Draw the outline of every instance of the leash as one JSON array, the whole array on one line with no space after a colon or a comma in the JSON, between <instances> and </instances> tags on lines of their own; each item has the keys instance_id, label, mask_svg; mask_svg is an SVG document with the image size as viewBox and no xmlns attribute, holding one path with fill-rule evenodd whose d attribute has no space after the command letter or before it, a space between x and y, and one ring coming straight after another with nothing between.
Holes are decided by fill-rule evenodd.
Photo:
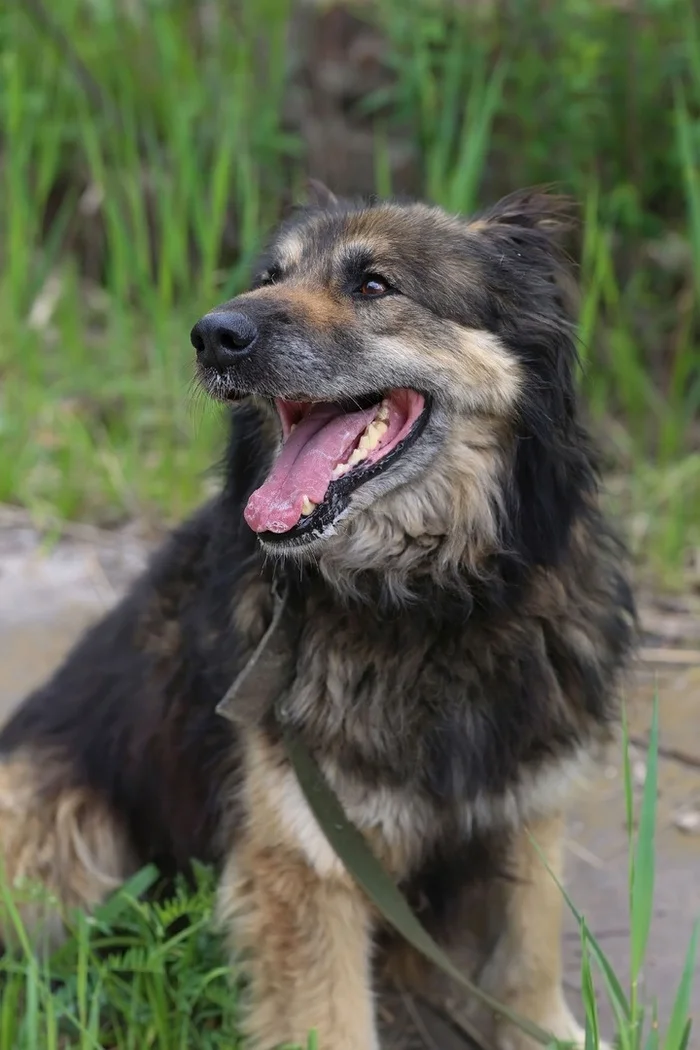
<instances>
[{"instance_id":1,"label":"leash","mask_svg":"<svg viewBox=\"0 0 700 1050\"><path fill-rule=\"evenodd\" d=\"M493 1012L513 1024L540 1045L547 1047L559 1045L551 1034L490 996L459 970L418 919L394 881L386 871L357 827L347 818L341 803L300 734L289 723L284 710L284 692L280 693L277 679L278 696L273 700L275 716L286 753L307 803L331 846L347 870L387 922L414 948L445 974ZM269 627L247 663L216 708L217 713L235 721L234 702L278 631L286 604L286 589L276 581L273 585L273 616ZM493 1046L471 1022L460 1019L459 1025L481 1050L494 1050ZM262 689L263 695L269 683L269 676ZM264 695L258 701L264 704Z\"/></svg>"}]
</instances>

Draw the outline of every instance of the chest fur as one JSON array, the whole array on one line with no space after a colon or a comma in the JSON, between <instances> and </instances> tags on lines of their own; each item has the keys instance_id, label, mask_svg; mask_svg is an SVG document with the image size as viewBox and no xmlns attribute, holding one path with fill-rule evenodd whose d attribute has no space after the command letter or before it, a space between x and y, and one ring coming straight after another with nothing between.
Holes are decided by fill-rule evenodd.
<instances>
[{"instance_id":1,"label":"chest fur","mask_svg":"<svg viewBox=\"0 0 700 1050\"><path fill-rule=\"evenodd\" d=\"M383 858L398 875L414 869L435 844L517 825L530 816L549 811L577 778L589 742L576 711L563 692L550 662L543 627L534 621L486 630L472 624L436 624L418 614L382 619L370 610L349 610L319 598L310 598L298 615L291 659L293 681L285 701L285 715L301 732L342 801L348 815L373 841ZM324 868L335 863L285 761L273 727L267 735L268 758L260 761L260 790L281 829L287 828L314 865Z\"/></svg>"},{"instance_id":2,"label":"chest fur","mask_svg":"<svg viewBox=\"0 0 700 1050\"><path fill-rule=\"evenodd\" d=\"M306 736L308 743L341 772L378 788L407 790L444 808L513 791L524 777L553 756L574 750L584 732L569 699L565 697L549 659L542 627L534 622L498 632L467 625L432 624L426 618L405 616L386 621L370 615L350 614L321 605L317 611L310 609L298 642L289 715Z\"/></svg>"}]
</instances>

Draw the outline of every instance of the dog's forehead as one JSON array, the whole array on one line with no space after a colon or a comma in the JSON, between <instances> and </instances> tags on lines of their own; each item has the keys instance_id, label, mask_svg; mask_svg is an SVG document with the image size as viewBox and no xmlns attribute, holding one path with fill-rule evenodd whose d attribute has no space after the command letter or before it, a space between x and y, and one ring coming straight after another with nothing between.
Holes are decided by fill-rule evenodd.
<instances>
[{"instance_id":1,"label":"dog's forehead","mask_svg":"<svg viewBox=\"0 0 700 1050\"><path fill-rule=\"evenodd\" d=\"M283 230L276 239L275 252L280 265L285 268L323 264L342 263L346 258L365 252L369 258L391 257L407 259L413 253L423 257L432 249L444 249L453 238L463 238L467 225L466 221L449 215L439 209L420 204L403 205L384 204L345 212L330 212L311 215L290 229Z\"/></svg>"}]
</instances>

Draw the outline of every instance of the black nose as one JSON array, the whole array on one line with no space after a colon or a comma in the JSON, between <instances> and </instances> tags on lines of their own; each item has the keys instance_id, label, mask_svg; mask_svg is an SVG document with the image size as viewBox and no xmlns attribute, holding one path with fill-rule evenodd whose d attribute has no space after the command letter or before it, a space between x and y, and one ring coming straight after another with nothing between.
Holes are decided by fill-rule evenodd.
<instances>
[{"instance_id":1,"label":"black nose","mask_svg":"<svg viewBox=\"0 0 700 1050\"><path fill-rule=\"evenodd\" d=\"M200 362L204 366L222 370L250 352L258 333L255 325L247 316L239 312L214 311L203 316L192 329L190 337Z\"/></svg>"}]
</instances>

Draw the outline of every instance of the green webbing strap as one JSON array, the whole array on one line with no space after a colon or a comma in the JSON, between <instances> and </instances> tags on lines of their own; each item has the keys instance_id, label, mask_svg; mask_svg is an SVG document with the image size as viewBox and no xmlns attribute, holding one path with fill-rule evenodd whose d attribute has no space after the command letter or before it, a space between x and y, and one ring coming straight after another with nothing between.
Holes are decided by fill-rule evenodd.
<instances>
[{"instance_id":1,"label":"green webbing strap","mask_svg":"<svg viewBox=\"0 0 700 1050\"><path fill-rule=\"evenodd\" d=\"M280 691L280 682L293 677L293 668L285 665L286 640L283 632L279 632L286 600L286 589L275 582L272 589L273 611L271 623L254 652L217 707L217 712L230 719L247 706L262 711L274 701L276 716L287 754L303 793L318 823L338 857L384 918L404 939L436 966L494 1013L509 1021L542 1046L557 1045L553 1036L529 1020L499 1003L461 973L418 920L393 880L384 869L359 831L347 818L340 802L300 735L287 722L283 709L285 686ZM470 1023L460 1020L459 1024L482 1050L493 1050L491 1046ZM267 658L260 662L264 652ZM246 697L246 688L252 693Z\"/></svg>"}]
</instances>

